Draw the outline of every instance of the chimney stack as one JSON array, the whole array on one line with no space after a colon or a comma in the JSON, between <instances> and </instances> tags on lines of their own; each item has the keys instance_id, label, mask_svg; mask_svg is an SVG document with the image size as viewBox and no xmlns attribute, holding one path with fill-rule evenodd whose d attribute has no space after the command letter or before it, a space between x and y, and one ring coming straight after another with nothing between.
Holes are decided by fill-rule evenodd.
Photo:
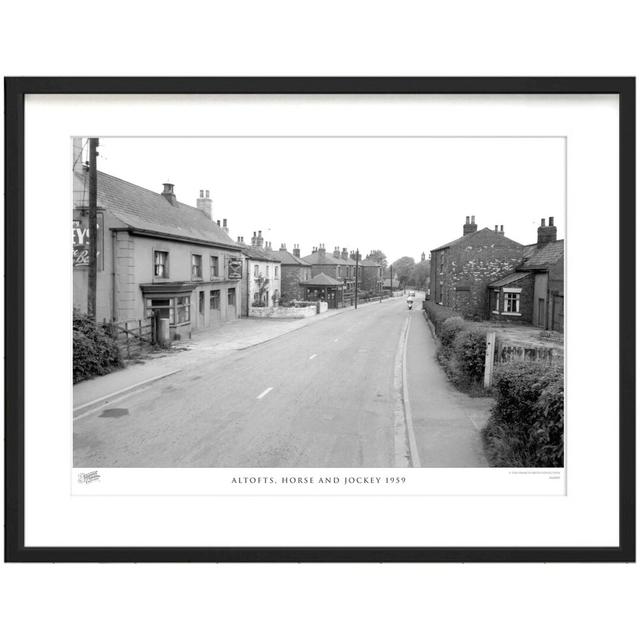
<instances>
[{"instance_id":1,"label":"chimney stack","mask_svg":"<svg viewBox=\"0 0 640 640\"><path fill-rule=\"evenodd\" d=\"M259 247L263 247L264 238L263 238L261 229L260 231L259 229L256 239L256 246Z\"/></svg>"},{"instance_id":2,"label":"chimney stack","mask_svg":"<svg viewBox=\"0 0 640 640\"><path fill-rule=\"evenodd\" d=\"M256 246L257 242L257 236L255 231L254 230L253 235L251 241L251 246Z\"/></svg>"},{"instance_id":3,"label":"chimney stack","mask_svg":"<svg viewBox=\"0 0 640 640\"><path fill-rule=\"evenodd\" d=\"M324 257L326 254L326 250L324 244L321 243L318 248L318 252L320 256Z\"/></svg>"},{"instance_id":4,"label":"chimney stack","mask_svg":"<svg viewBox=\"0 0 640 640\"><path fill-rule=\"evenodd\" d=\"M346 260L349 258L349 254L347 248L343 248L342 250L342 254L341 255L342 259Z\"/></svg>"},{"instance_id":5,"label":"chimney stack","mask_svg":"<svg viewBox=\"0 0 640 640\"><path fill-rule=\"evenodd\" d=\"M175 206L177 201L174 191L174 184L166 182L168 183L163 183L163 191L161 195L173 206Z\"/></svg>"},{"instance_id":6,"label":"chimney stack","mask_svg":"<svg viewBox=\"0 0 640 640\"><path fill-rule=\"evenodd\" d=\"M333 256L333 257L338 258L340 258L340 249L338 246L334 247Z\"/></svg>"},{"instance_id":7,"label":"chimney stack","mask_svg":"<svg viewBox=\"0 0 640 640\"><path fill-rule=\"evenodd\" d=\"M213 222L212 213L212 201L209 195L209 190L202 190L201 188L199 197L197 200L196 207L205 213L209 219Z\"/></svg>"},{"instance_id":8,"label":"chimney stack","mask_svg":"<svg viewBox=\"0 0 640 640\"><path fill-rule=\"evenodd\" d=\"M504 227L505 226L501 225L500 226L499 234L504 236Z\"/></svg>"},{"instance_id":9,"label":"chimney stack","mask_svg":"<svg viewBox=\"0 0 640 640\"><path fill-rule=\"evenodd\" d=\"M227 221L227 219L223 219L223 223L222 227L226 234L227 233L229 232Z\"/></svg>"},{"instance_id":10,"label":"chimney stack","mask_svg":"<svg viewBox=\"0 0 640 640\"><path fill-rule=\"evenodd\" d=\"M300 249L298 244L294 244L293 254L294 256L299 258L300 256Z\"/></svg>"},{"instance_id":11,"label":"chimney stack","mask_svg":"<svg viewBox=\"0 0 640 640\"><path fill-rule=\"evenodd\" d=\"M539 248L551 242L555 242L557 238L557 228L553 225L554 221L553 217L549 217L549 226L545 226L545 221L544 217L541 221L541 225L538 229L538 237L537 244Z\"/></svg>"},{"instance_id":12,"label":"chimney stack","mask_svg":"<svg viewBox=\"0 0 640 640\"><path fill-rule=\"evenodd\" d=\"M465 236L476 231L477 231L477 226L475 222L475 216L466 216L466 220L463 226L463 236Z\"/></svg>"}]
</instances>

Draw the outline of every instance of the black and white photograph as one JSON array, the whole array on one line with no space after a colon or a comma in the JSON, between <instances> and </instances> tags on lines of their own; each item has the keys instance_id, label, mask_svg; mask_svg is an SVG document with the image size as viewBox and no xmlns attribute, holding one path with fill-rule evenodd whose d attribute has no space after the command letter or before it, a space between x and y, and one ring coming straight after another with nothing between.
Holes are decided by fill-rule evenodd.
<instances>
[{"instance_id":1,"label":"black and white photograph","mask_svg":"<svg viewBox=\"0 0 640 640\"><path fill-rule=\"evenodd\" d=\"M73 200L73 467L84 470L117 468L378 468L564 468L564 391L566 192L566 139L562 136L323 136L121 137L96 135L69 139ZM85 472L82 483L97 479Z\"/></svg>"}]
</instances>

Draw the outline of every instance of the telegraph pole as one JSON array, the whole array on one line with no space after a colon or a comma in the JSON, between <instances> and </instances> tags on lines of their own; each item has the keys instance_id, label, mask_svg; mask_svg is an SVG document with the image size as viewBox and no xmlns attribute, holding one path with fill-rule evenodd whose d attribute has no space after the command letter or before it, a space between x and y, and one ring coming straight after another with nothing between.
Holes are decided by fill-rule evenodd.
<instances>
[{"instance_id":1,"label":"telegraph pole","mask_svg":"<svg viewBox=\"0 0 640 640\"><path fill-rule=\"evenodd\" d=\"M357 309L358 303L358 286L359 278L358 280L359 258L359 251L360 250L356 249L355 256L356 265L355 276L355 309Z\"/></svg>"},{"instance_id":2,"label":"telegraph pole","mask_svg":"<svg viewBox=\"0 0 640 640\"><path fill-rule=\"evenodd\" d=\"M97 262L97 249L98 241L97 218L97 148L99 144L98 138L89 138L89 258L88 291L87 312L89 317L95 321L96 317Z\"/></svg>"},{"instance_id":3,"label":"telegraph pole","mask_svg":"<svg viewBox=\"0 0 640 640\"><path fill-rule=\"evenodd\" d=\"M393 296L393 268L391 264L390 266L390 294L392 298Z\"/></svg>"}]
</instances>

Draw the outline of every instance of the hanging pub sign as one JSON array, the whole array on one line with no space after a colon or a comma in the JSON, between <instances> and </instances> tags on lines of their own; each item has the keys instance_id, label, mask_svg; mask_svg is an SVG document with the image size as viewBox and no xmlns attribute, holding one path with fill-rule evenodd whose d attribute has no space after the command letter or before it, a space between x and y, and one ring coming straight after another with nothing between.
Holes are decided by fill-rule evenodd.
<instances>
[{"instance_id":1,"label":"hanging pub sign","mask_svg":"<svg viewBox=\"0 0 640 640\"><path fill-rule=\"evenodd\" d=\"M73 245L73 268L85 268L89 266L89 260L90 244L91 240L88 215L82 210L73 221L72 239ZM102 213L98 212L97 217L98 237L97 260L97 270L103 270L103 217Z\"/></svg>"},{"instance_id":2,"label":"hanging pub sign","mask_svg":"<svg viewBox=\"0 0 640 640\"><path fill-rule=\"evenodd\" d=\"M230 257L228 260L228 278L231 280L242 280L242 262L241 258Z\"/></svg>"}]
</instances>

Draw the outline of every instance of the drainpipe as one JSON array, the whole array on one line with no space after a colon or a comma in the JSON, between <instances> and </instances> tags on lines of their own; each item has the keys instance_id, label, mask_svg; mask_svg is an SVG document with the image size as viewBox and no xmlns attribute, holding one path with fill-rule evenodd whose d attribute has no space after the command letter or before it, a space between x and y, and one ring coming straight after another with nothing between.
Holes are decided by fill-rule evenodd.
<instances>
[{"instance_id":1,"label":"drainpipe","mask_svg":"<svg viewBox=\"0 0 640 640\"><path fill-rule=\"evenodd\" d=\"M116 290L117 276L116 270L117 266L116 250L117 244L117 232L113 230L111 231L112 247L112 316L113 322L117 322L117 294Z\"/></svg>"}]
</instances>

